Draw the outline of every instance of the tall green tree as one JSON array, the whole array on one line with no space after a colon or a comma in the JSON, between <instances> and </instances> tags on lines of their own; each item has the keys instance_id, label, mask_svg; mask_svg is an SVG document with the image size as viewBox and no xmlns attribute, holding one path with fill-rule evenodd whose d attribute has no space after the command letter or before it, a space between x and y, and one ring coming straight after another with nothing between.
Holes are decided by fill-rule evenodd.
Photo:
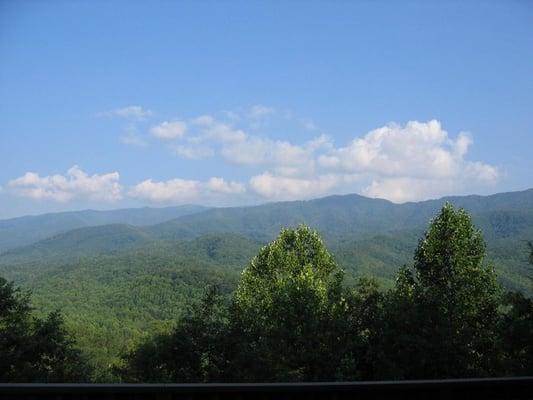
<instances>
[{"instance_id":1,"label":"tall green tree","mask_svg":"<svg viewBox=\"0 0 533 400\"><path fill-rule=\"evenodd\" d=\"M399 303L388 302L391 307L387 331L402 334L397 340L391 337L387 349L394 349L396 344L396 354L387 354L391 358L396 358L396 371L401 371L402 378L443 378L493 375L498 364L497 333L499 321L498 308L501 302L501 291L492 267L484 265L485 245L481 231L474 227L468 214L464 209L455 210L451 204L445 204L420 241L414 256L414 274L406 269L402 270L395 289L390 296ZM405 315L400 315L398 307L404 307Z\"/></svg>"},{"instance_id":2,"label":"tall green tree","mask_svg":"<svg viewBox=\"0 0 533 400\"><path fill-rule=\"evenodd\" d=\"M46 319L40 319L32 316L32 309L30 303L30 294L14 286L14 284L0 277L0 382L84 382L89 380L91 371L85 356L75 347L75 343L66 330L62 316L59 312L51 312Z\"/></svg>"},{"instance_id":3,"label":"tall green tree","mask_svg":"<svg viewBox=\"0 0 533 400\"><path fill-rule=\"evenodd\" d=\"M339 312L345 307L342 288L342 272L316 232L305 226L301 226L296 229L284 229L275 241L264 247L245 269L234 297L233 318L233 328L241 341L241 351L233 363L245 380L260 381L307 381L330 379L334 375L342 353L342 344L339 332Z\"/></svg>"}]
</instances>

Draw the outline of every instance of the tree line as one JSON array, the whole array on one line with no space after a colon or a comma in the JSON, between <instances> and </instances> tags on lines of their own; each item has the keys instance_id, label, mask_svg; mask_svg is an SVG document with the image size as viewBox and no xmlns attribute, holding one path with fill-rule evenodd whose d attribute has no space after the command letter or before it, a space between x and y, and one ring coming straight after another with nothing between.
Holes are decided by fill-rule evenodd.
<instances>
[{"instance_id":1,"label":"tree line","mask_svg":"<svg viewBox=\"0 0 533 400\"><path fill-rule=\"evenodd\" d=\"M265 382L288 381L333 381L452 378L516 375L533 375L533 301L518 292L503 292L492 266L484 264L485 246L482 233L474 227L467 212L445 204L419 242L414 255L414 263L399 270L394 287L384 291L373 279L361 278L353 288L343 284L343 273L317 233L306 226L282 230L277 239L261 249L244 270L236 290L229 299L213 287L209 288L201 301L188 308L171 332L151 337L123 356L122 362L112 368L123 382ZM44 320L32 317L28 294L0 279L0 381L25 381L30 382L87 381L91 378L90 363L76 347L74 339L67 332L59 313L53 313Z\"/></svg>"}]
</instances>

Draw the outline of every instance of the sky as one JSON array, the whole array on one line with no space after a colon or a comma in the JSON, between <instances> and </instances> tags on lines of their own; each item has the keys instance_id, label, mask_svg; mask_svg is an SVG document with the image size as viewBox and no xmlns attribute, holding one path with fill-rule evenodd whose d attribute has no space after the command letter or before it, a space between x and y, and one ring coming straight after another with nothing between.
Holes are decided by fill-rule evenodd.
<instances>
[{"instance_id":1,"label":"sky","mask_svg":"<svg viewBox=\"0 0 533 400\"><path fill-rule=\"evenodd\" d=\"M401 203L451 195L484 194L533 188L533 2L529 1L333 1L10 1L0 0L0 218L86 208L101 209L188 204L235 206L354 193Z\"/></svg>"}]
</instances>

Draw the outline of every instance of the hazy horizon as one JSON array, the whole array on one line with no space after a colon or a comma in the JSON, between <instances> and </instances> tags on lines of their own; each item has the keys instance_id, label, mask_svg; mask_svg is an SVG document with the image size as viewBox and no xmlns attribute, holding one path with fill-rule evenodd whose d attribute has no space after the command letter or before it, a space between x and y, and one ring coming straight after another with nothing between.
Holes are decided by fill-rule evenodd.
<instances>
[{"instance_id":1,"label":"hazy horizon","mask_svg":"<svg viewBox=\"0 0 533 400\"><path fill-rule=\"evenodd\" d=\"M249 207L260 206L275 203L297 201L308 201L319 200L327 197L356 195L371 199L391 201L391 203L400 205L410 203L415 203L438 200L453 197L463 197L474 196L487 197L500 194L522 192L530 190L533 190L533 186L528 188L520 189L504 192L499 192L484 194L473 193L467 194L455 195L453 194L420 200L413 201L395 202L387 199L375 197L374 198L365 196L357 193L346 193L340 194L336 193L332 193L325 196L321 196L313 198L298 200L267 201L247 204L219 206L209 206L198 203L193 203L173 205L160 205L156 204L148 205L143 205L128 207L92 208L77 208L52 211L41 213L17 215L0 219L0 221L5 220L27 217L31 217L49 214L90 211L102 212L115 211L129 209L140 209L144 208L157 209L161 209L179 207L204 207L205 209L214 208L228 208Z\"/></svg>"}]
</instances>

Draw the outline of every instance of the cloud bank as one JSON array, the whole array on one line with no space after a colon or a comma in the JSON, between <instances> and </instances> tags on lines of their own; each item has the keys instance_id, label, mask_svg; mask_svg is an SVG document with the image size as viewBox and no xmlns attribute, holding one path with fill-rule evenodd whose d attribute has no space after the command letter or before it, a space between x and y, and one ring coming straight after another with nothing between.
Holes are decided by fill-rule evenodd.
<instances>
[{"instance_id":1,"label":"cloud bank","mask_svg":"<svg viewBox=\"0 0 533 400\"><path fill-rule=\"evenodd\" d=\"M59 202L65 202L76 199L111 202L122 199L122 188L119 182L120 176L118 172L113 172L100 175L96 174L90 176L82 170L76 164L69 169L65 175L58 175L40 176L36 173L32 172L27 172L22 176L8 182L7 186L7 190L17 195L38 200L51 200Z\"/></svg>"},{"instance_id":2,"label":"cloud bank","mask_svg":"<svg viewBox=\"0 0 533 400\"><path fill-rule=\"evenodd\" d=\"M361 135L356 135L346 143L338 145L313 122L311 130L307 121L285 112L281 118L295 122L306 132L307 139L299 143L258 134L253 127L281 114L276 109L264 106L254 106L239 112L225 112L226 117L221 119L211 115L201 115L190 119L162 121L149 129L151 136L185 162L212 159L211 165L224 164L238 168L246 177L244 182L216 176L204 180L181 176L167 180L147 179L132 185L123 193L118 172L90 176L75 165L64 175L40 176L32 171L9 182L4 190L25 197L64 202L76 199L111 201L129 198L156 203L189 203L216 204L221 201L226 204L237 203L245 197L257 202L264 201L307 199L338 193L358 193L371 197L383 198L396 202L414 201L454 194L462 194L494 185L502 175L495 165L467 158L473 142L473 136L463 131L452 137L437 120L410 121L405 124L390 123ZM138 105L110 111L115 116L140 119L152 114ZM119 139L124 143L137 146L147 146L147 141L132 127Z\"/></svg>"},{"instance_id":3,"label":"cloud bank","mask_svg":"<svg viewBox=\"0 0 533 400\"><path fill-rule=\"evenodd\" d=\"M225 162L251 170L264 169L249 178L249 187L258 197L270 200L282 200L303 199L339 192L352 191L397 202L426 199L460 192L467 188L494 184L501 175L496 167L486 163L467 160L467 153L473 142L472 136L462 131L455 138L451 137L438 120L431 120L426 122L410 121L403 125L391 123L354 138L347 145L337 146L329 136L322 134L300 144L250 134L224 121L219 121L212 116L204 115L190 120L190 125L196 127L188 137L182 139L175 149L176 155L189 159L201 159L219 157ZM244 114L251 118L270 117L275 111L269 108L257 107ZM241 115L233 118L242 119Z\"/></svg>"},{"instance_id":4,"label":"cloud bank","mask_svg":"<svg viewBox=\"0 0 533 400\"><path fill-rule=\"evenodd\" d=\"M180 203L195 202L210 203L213 195L217 196L245 193L245 188L243 184L236 182L227 182L223 178L213 177L206 181L179 179L173 179L159 182L149 179L141 182L136 185L129 191L129 195L134 198L153 202L170 203Z\"/></svg>"}]
</instances>

